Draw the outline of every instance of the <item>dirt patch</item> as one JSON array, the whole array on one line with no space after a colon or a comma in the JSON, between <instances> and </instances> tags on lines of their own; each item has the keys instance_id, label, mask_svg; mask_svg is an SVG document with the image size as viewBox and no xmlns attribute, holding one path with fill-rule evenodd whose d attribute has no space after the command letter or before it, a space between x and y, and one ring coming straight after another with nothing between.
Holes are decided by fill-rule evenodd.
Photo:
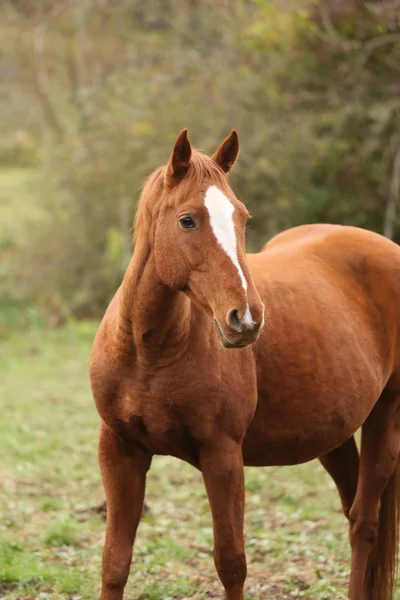
<instances>
[{"instance_id":1,"label":"dirt patch","mask_svg":"<svg viewBox=\"0 0 400 600\"><path fill-rule=\"evenodd\" d=\"M8 582L2 582L4 583L0 583L0 597L7 594L9 592L13 590L17 587L17 584L12 582L6 583Z\"/></svg>"}]
</instances>

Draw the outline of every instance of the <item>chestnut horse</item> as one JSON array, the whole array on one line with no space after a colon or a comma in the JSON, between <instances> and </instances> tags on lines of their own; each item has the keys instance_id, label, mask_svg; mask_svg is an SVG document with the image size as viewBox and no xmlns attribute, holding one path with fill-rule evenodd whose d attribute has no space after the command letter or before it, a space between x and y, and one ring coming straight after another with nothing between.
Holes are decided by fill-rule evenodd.
<instances>
[{"instance_id":1,"label":"chestnut horse","mask_svg":"<svg viewBox=\"0 0 400 600\"><path fill-rule=\"evenodd\" d=\"M348 597L352 600L389 600L393 595L399 522L400 380L400 247L380 235L356 228L330 225L301 226L278 235L257 254L245 254L245 229L248 212L229 187L226 176L240 151L235 130L210 158L192 148L185 129L177 138L168 164L154 171L143 189L135 224L136 241L133 257L123 280L102 321L93 347L90 370L93 395L100 415L99 460L108 505L101 600L122 600L131 564L132 548L144 501L146 475L154 454L172 455L190 463L202 472L213 518L215 564L228 600L242 600L246 571L244 536L244 465L290 465L318 458L336 483L349 524L352 558ZM360 459L353 435L362 426Z\"/></svg>"}]
</instances>

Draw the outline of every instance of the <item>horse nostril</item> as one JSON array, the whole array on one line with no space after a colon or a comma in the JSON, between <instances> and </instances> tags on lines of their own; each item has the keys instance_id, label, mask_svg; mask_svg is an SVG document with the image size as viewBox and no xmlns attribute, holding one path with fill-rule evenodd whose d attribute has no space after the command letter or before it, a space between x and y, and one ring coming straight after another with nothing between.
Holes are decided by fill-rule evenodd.
<instances>
[{"instance_id":1,"label":"horse nostril","mask_svg":"<svg viewBox=\"0 0 400 600\"><path fill-rule=\"evenodd\" d=\"M232 310L228 313L228 322L230 326L238 332L242 332L242 326L239 317L238 312L236 309Z\"/></svg>"}]
</instances>

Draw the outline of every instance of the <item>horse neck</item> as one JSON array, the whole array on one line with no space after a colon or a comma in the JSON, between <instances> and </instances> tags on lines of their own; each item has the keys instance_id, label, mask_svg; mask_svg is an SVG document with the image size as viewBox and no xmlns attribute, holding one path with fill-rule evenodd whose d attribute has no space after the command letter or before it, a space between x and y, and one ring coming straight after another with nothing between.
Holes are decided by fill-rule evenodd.
<instances>
[{"instance_id":1,"label":"horse neck","mask_svg":"<svg viewBox=\"0 0 400 600\"><path fill-rule=\"evenodd\" d=\"M190 329L190 301L185 294L167 287L159 278L156 271L154 257L150 246L137 244L132 258L124 278L121 290L120 311L121 330L131 332L135 352L139 361L143 366L152 367L170 363L179 359L187 346Z\"/></svg>"}]
</instances>

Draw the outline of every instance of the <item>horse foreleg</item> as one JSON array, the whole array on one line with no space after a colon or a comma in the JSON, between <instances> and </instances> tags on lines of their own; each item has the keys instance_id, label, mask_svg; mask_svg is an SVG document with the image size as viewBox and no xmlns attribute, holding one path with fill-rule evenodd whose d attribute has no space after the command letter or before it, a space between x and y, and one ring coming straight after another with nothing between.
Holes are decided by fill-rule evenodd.
<instances>
[{"instance_id":1,"label":"horse foreleg","mask_svg":"<svg viewBox=\"0 0 400 600\"><path fill-rule=\"evenodd\" d=\"M396 563L400 500L399 473L400 430L400 397L385 391L362 427L362 436L359 478L355 500L350 511L350 539L352 551L352 558L349 591L349 600L391 600L393 591Z\"/></svg>"},{"instance_id":2,"label":"horse foreleg","mask_svg":"<svg viewBox=\"0 0 400 600\"><path fill-rule=\"evenodd\" d=\"M340 446L332 451L324 455L319 458L320 462L333 479L337 487L341 500L344 513L347 519L354 500L357 488L359 465L359 454L354 437L352 437Z\"/></svg>"},{"instance_id":3,"label":"horse foreleg","mask_svg":"<svg viewBox=\"0 0 400 600\"><path fill-rule=\"evenodd\" d=\"M214 561L220 579L225 589L227 600L244 600L243 590L247 572L243 533L244 519L244 472L241 446L228 439L217 448L216 446L204 448L201 453L200 464L210 504L213 519L214 541Z\"/></svg>"},{"instance_id":4,"label":"horse foreleg","mask_svg":"<svg viewBox=\"0 0 400 600\"><path fill-rule=\"evenodd\" d=\"M151 463L151 456L138 447L134 451L130 448L129 455L123 443L116 437L112 431L102 424L100 429L99 444L99 460L107 504L107 519L105 543L103 552L101 600L121 600L129 574L132 556L132 547L142 512L144 498L146 473Z\"/></svg>"}]
</instances>

